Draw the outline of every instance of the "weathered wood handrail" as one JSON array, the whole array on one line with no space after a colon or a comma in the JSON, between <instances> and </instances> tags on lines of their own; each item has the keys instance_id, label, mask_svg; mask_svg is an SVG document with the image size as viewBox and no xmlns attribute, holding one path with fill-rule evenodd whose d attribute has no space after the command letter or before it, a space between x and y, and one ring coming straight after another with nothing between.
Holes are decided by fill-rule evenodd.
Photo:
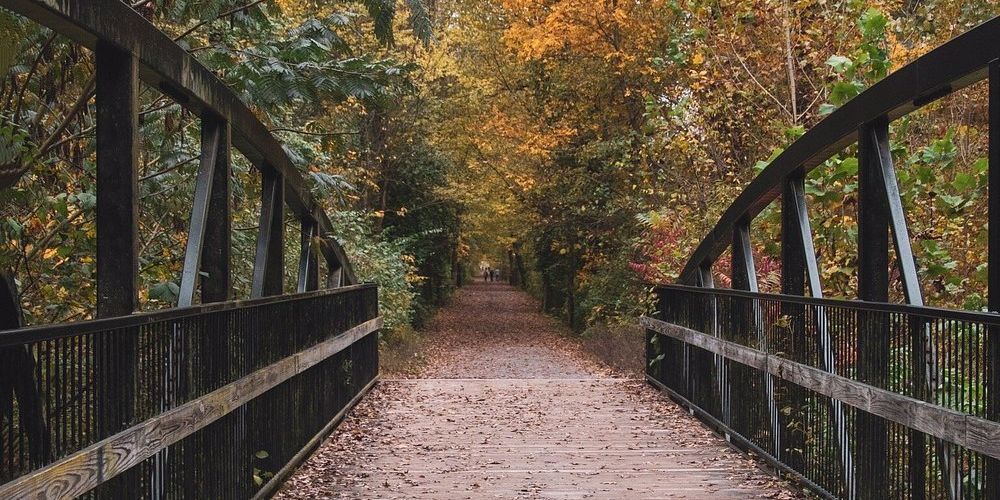
<instances>
[{"instance_id":1,"label":"weathered wood handrail","mask_svg":"<svg viewBox=\"0 0 1000 500\"><path fill-rule=\"evenodd\" d=\"M648 317L642 317L639 324L647 329L664 335L790 382L820 394L836 399L861 410L994 458L1000 458L1000 423L974 416L866 384L804 364L725 340L685 327Z\"/></svg>"},{"instance_id":2,"label":"weathered wood handrail","mask_svg":"<svg viewBox=\"0 0 1000 500\"><path fill-rule=\"evenodd\" d=\"M191 497L249 498L259 491L252 482L253 470L284 470L319 433L328 432L378 377L377 333L383 322L377 315L376 288L370 284L329 290L183 308L70 324L0 332L0 355L12 349L35 355L37 386L46 419L38 423L52 437L46 457L28 456L24 445L35 446L40 437L11 419L5 423L0 498L72 498L96 488L99 496L156 497L172 492ZM118 389L123 397L106 403L98 398L103 380L114 379L100 373L102 352L112 352L124 339L137 346L133 359L121 361L141 366L140 377L130 386ZM128 414L99 427L95 418L105 404L130 405ZM203 470L207 477L178 480ZM266 450L264 458L254 456Z\"/></svg>"},{"instance_id":3,"label":"weathered wood handrail","mask_svg":"<svg viewBox=\"0 0 1000 500\"><path fill-rule=\"evenodd\" d=\"M819 494L832 498L873 498L870 481L874 471L885 471L886 477L906 477L907 481L887 481L885 493L890 497L949 496L963 498L985 498L989 479L988 461L1000 458L1000 423L989 417L987 381L990 355L983 347L991 337L1000 333L1000 315L909 305L826 299L677 285L657 286L657 315L640 320L647 331L647 378L693 409L699 416L778 467L792 473ZM891 348L881 362L889 378L867 378L864 366L868 330L878 331ZM893 429L885 435L884 447L874 453L868 433L882 434L880 429Z\"/></svg>"},{"instance_id":4,"label":"weathered wood handrail","mask_svg":"<svg viewBox=\"0 0 1000 500\"><path fill-rule=\"evenodd\" d=\"M97 320L0 331L0 362L33 358L35 363L7 363L18 375L18 396L0 400L0 446L5 454L0 466L0 496L74 496L94 488L99 498L181 497L248 498L262 491L261 484L292 460L370 387L378 372L376 328L377 292L372 285L360 285L326 213L279 142L251 109L209 69L121 0L0 0L0 6L33 20L95 52L94 87L82 89L81 103L89 102L89 91L96 93L96 256ZM201 152L176 309L139 314L139 95L142 82L201 119ZM244 154L261 178L261 205L249 300L234 300L232 269L232 147ZM301 235L296 294L285 294L285 209L300 222ZM0 302L3 325L19 325L20 314L16 298ZM352 328L349 335L328 339L329 334ZM320 259L326 260L326 278L319 277ZM38 400L45 411L26 411Z\"/></svg>"},{"instance_id":5,"label":"weathered wood handrail","mask_svg":"<svg viewBox=\"0 0 1000 500\"><path fill-rule=\"evenodd\" d=\"M327 340L267 366L222 387L91 445L41 469L0 486L0 498L25 498L70 499L80 496L205 427L275 387L349 347L381 329L383 323L380 317L365 322ZM366 392L377 379L373 379L359 394Z\"/></svg>"},{"instance_id":6,"label":"weathered wood handrail","mask_svg":"<svg viewBox=\"0 0 1000 500\"><path fill-rule=\"evenodd\" d=\"M889 132L891 122L962 88L987 79L989 84L988 221L988 310L1000 313L1000 16L979 25L888 75L830 114L787 147L740 193L688 258L678 282L713 289L713 265L730 247L732 288L758 292L750 227L755 217L780 197L781 230L780 255L782 295L822 299L823 293L822 270L814 244L805 188L806 175L856 142L858 166L857 203L857 299L871 303L886 303L890 297L890 266L898 267L900 288L908 305L923 307L923 291L896 174ZM890 421L863 411L851 425L838 399L829 401L832 432L836 436L839 479L846 498L878 496L893 486L890 476ZM877 322L867 322L858 331L860 345L855 352L859 379L883 383L895 375L889 371L890 341ZM936 339L927 328L914 333L914 351L923 365L907 368L924 374L919 390L932 400L940 393L941 355L934 346ZM996 335L988 335L980 348L989 354L984 361L984 418L1000 422L1000 341ZM799 325L793 325L800 342L794 348L816 350L822 370L834 373L843 349L855 346L835 345L826 318L817 318L817 328L808 337ZM934 445L934 460L940 464L947 498L965 498L962 476L970 467L948 441ZM769 410L775 454L804 448L801 435L788 430L788 424L773 403ZM1000 498L1000 460L984 455L985 495ZM719 385L724 393L732 385L724 366L719 366ZM779 388L767 380L768 399L776 400ZM922 435L914 437L914 450L922 449ZM793 462L805 460L792 454L783 458ZM861 472L854 462L860 460L868 469ZM790 463L792 469L805 468L805 463ZM789 301L784 304L792 310L801 306ZM864 478L854 476L856 470L865 474Z\"/></svg>"}]
</instances>

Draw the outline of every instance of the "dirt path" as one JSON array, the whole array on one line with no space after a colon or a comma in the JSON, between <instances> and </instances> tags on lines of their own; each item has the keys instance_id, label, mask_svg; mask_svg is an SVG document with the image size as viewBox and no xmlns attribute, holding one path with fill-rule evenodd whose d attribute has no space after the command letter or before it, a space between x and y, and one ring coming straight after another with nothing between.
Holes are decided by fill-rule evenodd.
<instances>
[{"instance_id":1,"label":"dirt path","mask_svg":"<svg viewBox=\"0 0 1000 500\"><path fill-rule=\"evenodd\" d=\"M477 282L465 287L426 329L428 364L423 374L418 378L384 380L288 482L277 498L714 498L794 498L794 494L641 380L615 379L562 335L566 331L556 321L541 314L528 296L506 285Z\"/></svg>"},{"instance_id":2,"label":"dirt path","mask_svg":"<svg viewBox=\"0 0 1000 500\"><path fill-rule=\"evenodd\" d=\"M566 330L557 320L537 312L538 306L528 295L506 284L480 282L470 284L456 296L450 305L438 313L427 328L428 343L427 348L428 366L420 378L590 378L603 372L598 365L584 356L578 346L561 335Z\"/></svg>"}]
</instances>

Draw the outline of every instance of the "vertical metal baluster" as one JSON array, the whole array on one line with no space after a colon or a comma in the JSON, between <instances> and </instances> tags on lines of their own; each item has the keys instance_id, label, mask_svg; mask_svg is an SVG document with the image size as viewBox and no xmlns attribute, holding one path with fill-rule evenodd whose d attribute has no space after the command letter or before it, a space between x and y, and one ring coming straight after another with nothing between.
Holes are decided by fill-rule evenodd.
<instances>
[{"instance_id":1,"label":"vertical metal baluster","mask_svg":"<svg viewBox=\"0 0 1000 500\"><path fill-rule=\"evenodd\" d=\"M796 238L799 244L810 294L814 298L823 298L822 285L804 195L804 176L799 176L788 182L787 194L790 198L788 207L794 211L794 235L789 232L788 236ZM842 471L846 496L851 499L855 498L855 476L854 465L847 433L845 413L842 402L830 399L833 430L837 443L839 460ZM814 306L812 317L818 339L818 350L821 360L821 365L824 370L831 373L835 372L833 348L824 306ZM809 349L804 354L817 351L817 349Z\"/></svg>"},{"instance_id":2,"label":"vertical metal baluster","mask_svg":"<svg viewBox=\"0 0 1000 500\"><path fill-rule=\"evenodd\" d=\"M712 367L706 366L704 382L707 388L714 378L716 383L713 391L717 397L719 412L716 416L727 425L731 424L729 417L729 403L727 399L728 389L728 382L727 371L722 357L717 354L711 354L713 363ZM717 297L713 294L707 294L700 298L705 301L702 313L701 330L706 333L715 337L719 337L719 317ZM711 269L711 264L702 266L699 278L699 286L710 289L714 288L714 279ZM712 413L713 400L710 395L706 394L705 402L710 404L698 403L702 408Z\"/></svg>"},{"instance_id":3,"label":"vertical metal baluster","mask_svg":"<svg viewBox=\"0 0 1000 500\"><path fill-rule=\"evenodd\" d=\"M750 221L744 221L734 230L732 249L732 280L733 288L759 293L757 277L749 231L750 227ZM780 436L780 423L775 390L774 377L767 373L762 373L771 432L771 438L774 456L780 459L779 451L781 447ZM753 316L750 324L756 335L758 349L765 352L769 352L763 321L763 315L757 298L748 302L750 307L749 314Z\"/></svg>"}]
</instances>

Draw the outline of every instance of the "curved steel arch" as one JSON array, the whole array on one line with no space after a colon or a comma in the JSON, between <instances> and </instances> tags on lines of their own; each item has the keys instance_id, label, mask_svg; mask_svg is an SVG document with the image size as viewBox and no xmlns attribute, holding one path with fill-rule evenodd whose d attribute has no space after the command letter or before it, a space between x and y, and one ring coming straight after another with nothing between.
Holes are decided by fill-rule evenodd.
<instances>
[{"instance_id":1,"label":"curved steel arch","mask_svg":"<svg viewBox=\"0 0 1000 500\"><path fill-rule=\"evenodd\" d=\"M695 250L680 275L680 283L712 288L712 265L726 249L732 247L734 288L758 292L749 229L751 220L777 198L781 198L782 227L781 232L782 294L789 296L811 295L815 300L823 297L820 269L815 254L804 189L805 175L851 144L858 143L858 262L859 300L874 302L889 302L889 238L890 230L907 304L923 307L923 298L890 150L889 123L947 94L988 78L990 85L989 192L989 310L1000 311L1000 17L994 18L942 45L881 80L832 113L787 148L745 188ZM845 490L849 498L871 496L884 487L887 476L884 463L861 482L855 476L854 455L877 456L885 449L886 424L868 415L859 415L856 428L874 428L872 441L851 451L842 403L832 399L830 412L838 442ZM859 375L875 380L887 377L885 360L889 347L883 324L875 320L858 327L858 340L864 347L857 356L865 372ZM932 396L938 388L938 362L931 330L925 325L917 327L911 335L920 343L925 367L924 390ZM961 466L950 443L938 441L936 448L949 498L962 498ZM824 308L816 308L816 333L823 371L834 372L834 352ZM990 418L1000 419L1000 369L988 379ZM1000 462L989 460L990 491L1000 491ZM985 345L993 363L1000 362L1000 341L992 339ZM802 308L790 307L782 313L793 319L802 317ZM777 437L780 417L771 409L771 420ZM763 329L757 316L754 326L759 335ZM720 373L722 387L728 384L725 372ZM775 399L768 377L769 400ZM798 324L799 334L806 334Z\"/></svg>"},{"instance_id":2,"label":"curved steel arch","mask_svg":"<svg viewBox=\"0 0 1000 500\"><path fill-rule=\"evenodd\" d=\"M1000 58L1000 17L990 20L948 42L889 75L836 110L794 142L752 181L729 207L690 257L681 274L681 281L692 284L697 283L700 270L711 266L732 242L734 231L751 220L780 195L786 180L800 172L807 173L858 140L860 127L882 118L892 121L950 93L985 79L990 63Z\"/></svg>"},{"instance_id":3,"label":"curved steel arch","mask_svg":"<svg viewBox=\"0 0 1000 500\"><path fill-rule=\"evenodd\" d=\"M119 0L0 0L0 5L25 16L95 51L102 45L109 45L135 58L138 64L139 78L148 85L159 90L185 108L203 117L203 125L208 116L219 119L232 129L232 143L264 176L265 190L269 179L277 180L278 192L274 193L277 203L283 201L303 223L303 232L321 238L320 252L328 262L330 274L326 284L333 286L357 284L357 279L343 249L333 236L334 231L330 219L310 193L306 183L276 138L232 90L211 71L143 17ZM303 257L307 264L300 265L300 291L302 291L303 273L314 273L317 256L304 250ZM264 279L260 266L258 261L255 265L255 282ZM258 243L258 260L262 253Z\"/></svg>"},{"instance_id":4,"label":"curved steel arch","mask_svg":"<svg viewBox=\"0 0 1000 500\"><path fill-rule=\"evenodd\" d=\"M226 475L250 473L253 455L248 448L276 451L278 439L305 446L320 438L300 435L310 428L300 426L283 435L275 420L257 419L252 430L247 415L278 415L301 400L290 391L270 391L260 380L303 385L294 391L316 390L315 403L342 410L356 403L377 376L377 314L377 292L372 285L359 285L345 252L333 236L333 225L277 139L222 80L149 22L120 0L0 0L0 6L33 20L95 52L96 68L93 85L97 112L97 320L5 331L5 354L21 354L0 377L18 383L15 403L6 384L5 432L25 440L31 448L29 458L4 460L0 490L62 496L81 494L107 482L100 498L165 497L172 494L171 471L213 468L217 484L188 484L185 492L202 491L201 497L252 496L256 488L225 483ZM136 314L138 295L138 98L140 80L201 118L201 151L177 306L167 311ZM231 145L241 152L260 174L262 197L250 301L233 300L231 268ZM187 436L171 425L149 424L169 419L187 406L217 440L187 440L216 461L190 459L193 454L167 448ZM285 205L302 224L297 293L284 293ZM107 461L104 443L154 427L172 437L132 442L133 459ZM55 394L89 395L89 418L66 416L68 406L36 410L38 400L51 401ZM21 325L16 293L10 291L0 303L0 321L9 327ZM363 386L328 391L322 381L338 381L345 362ZM323 436L341 417L325 420L322 409L301 417ZM52 366L86 366L76 377L49 377ZM229 387L242 397L224 396L225 403L207 412L207 399ZM69 428L83 436L55 445L49 436L69 434ZM326 291L320 291L319 258L327 261ZM46 374L36 368L29 353L48 358ZM278 475L262 489L264 496L280 482ZM202 305L193 305L199 279ZM301 453L279 457L293 464ZM12 423L15 406L24 422ZM227 414L239 415L230 422L220 418ZM67 472L67 462L82 472ZM115 331L100 330L109 325L119 325ZM350 392L352 401L337 401ZM134 467L145 460L147 469Z\"/></svg>"}]
</instances>

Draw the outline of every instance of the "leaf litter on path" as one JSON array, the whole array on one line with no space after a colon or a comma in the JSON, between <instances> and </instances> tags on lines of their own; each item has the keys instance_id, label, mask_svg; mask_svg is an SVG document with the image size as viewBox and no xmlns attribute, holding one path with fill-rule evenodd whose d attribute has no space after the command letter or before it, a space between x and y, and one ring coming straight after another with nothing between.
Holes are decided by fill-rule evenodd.
<instances>
[{"instance_id":1,"label":"leaf litter on path","mask_svg":"<svg viewBox=\"0 0 1000 500\"><path fill-rule=\"evenodd\" d=\"M423 369L415 375L389 374L376 388L357 406L328 440L289 479L276 497L286 499L351 498L761 498L787 499L803 497L784 482L761 469L758 462L731 447L681 408L639 379L612 379L612 372L584 352L559 322L538 312L538 304L525 294L507 285L479 283L462 288L450 305L442 309L423 331Z\"/></svg>"}]
</instances>

